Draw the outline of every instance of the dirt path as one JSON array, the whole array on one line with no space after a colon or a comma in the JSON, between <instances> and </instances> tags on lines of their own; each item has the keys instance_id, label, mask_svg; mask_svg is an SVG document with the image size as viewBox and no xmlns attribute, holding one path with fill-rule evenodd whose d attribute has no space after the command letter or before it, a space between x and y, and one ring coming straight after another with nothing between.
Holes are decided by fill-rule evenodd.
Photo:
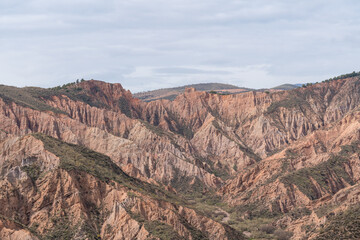
<instances>
[{"instance_id":1,"label":"dirt path","mask_svg":"<svg viewBox=\"0 0 360 240\"><path fill-rule=\"evenodd\" d=\"M218 213L222 213L226 215L221 221L223 223L227 223L230 219L230 214L224 210L218 207L216 211Z\"/></svg>"}]
</instances>

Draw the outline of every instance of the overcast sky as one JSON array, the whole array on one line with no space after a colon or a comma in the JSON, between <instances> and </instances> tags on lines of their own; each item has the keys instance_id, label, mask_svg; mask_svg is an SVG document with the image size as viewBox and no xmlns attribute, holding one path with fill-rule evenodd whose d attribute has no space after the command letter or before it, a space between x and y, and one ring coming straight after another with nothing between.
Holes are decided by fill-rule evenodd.
<instances>
[{"instance_id":1,"label":"overcast sky","mask_svg":"<svg viewBox=\"0 0 360 240\"><path fill-rule=\"evenodd\" d=\"M284 83L299 83L320 81L333 76L360 70L360 0L354 0L174 0L25 0L0 0L0 84L23 86L51 87L84 78L120 83L126 88L134 92L204 82L220 82L255 88L271 87Z\"/></svg>"}]
</instances>

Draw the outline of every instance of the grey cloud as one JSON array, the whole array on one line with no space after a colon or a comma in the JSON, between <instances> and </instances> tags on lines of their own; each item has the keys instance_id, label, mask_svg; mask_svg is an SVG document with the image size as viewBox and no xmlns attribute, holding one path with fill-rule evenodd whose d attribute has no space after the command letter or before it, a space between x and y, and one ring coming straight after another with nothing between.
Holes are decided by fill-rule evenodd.
<instances>
[{"instance_id":1,"label":"grey cloud","mask_svg":"<svg viewBox=\"0 0 360 240\"><path fill-rule=\"evenodd\" d=\"M153 70L157 73L168 74L220 74L224 75L229 74L231 73L227 71L220 71L204 70L193 68L175 67L172 67L168 68L158 68Z\"/></svg>"},{"instance_id":2,"label":"grey cloud","mask_svg":"<svg viewBox=\"0 0 360 240\"><path fill-rule=\"evenodd\" d=\"M91 78L120 83L134 91L209 81L215 81L250 87L268 87L287 82L294 83L321 80L325 78L359 69L360 46L358 44L360 37L360 2L355 0L306 0L302 1L274 0L230 0L225 2L218 0L197 1L183 0L164 1L124 0L120 1L70 0L57 1L41 0L2 0L0 6L0 83L22 86L33 85L48 87L58 85L80 78Z\"/></svg>"}]
</instances>

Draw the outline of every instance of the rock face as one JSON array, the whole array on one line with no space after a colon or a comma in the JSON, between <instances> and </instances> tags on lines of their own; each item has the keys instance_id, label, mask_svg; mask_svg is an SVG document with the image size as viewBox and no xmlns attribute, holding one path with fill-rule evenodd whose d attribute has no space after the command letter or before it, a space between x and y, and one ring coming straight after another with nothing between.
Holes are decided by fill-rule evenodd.
<instances>
[{"instance_id":1,"label":"rock face","mask_svg":"<svg viewBox=\"0 0 360 240\"><path fill-rule=\"evenodd\" d=\"M0 182L1 193L0 198L1 205L9 207L1 209L1 233L2 239L76 239L81 236L93 239L98 236L104 239L149 239L167 236L175 236L175 239L193 239L199 236L205 236L210 239L234 239L232 235L242 236L234 230L197 213L174 195L158 188L135 179L122 172L115 164L111 165L111 159L86 148L68 144L44 135L28 135L23 137L15 137L9 138L2 143L0 147L3 153L2 158L2 169L6 170Z\"/></svg>"},{"instance_id":2,"label":"rock face","mask_svg":"<svg viewBox=\"0 0 360 240\"><path fill-rule=\"evenodd\" d=\"M360 82L357 76L320 83L287 91L262 92L252 91L230 95L196 91L190 88L173 100L162 100L143 102L135 98L119 84L112 84L92 80L53 89L0 87L0 202L4 208L0 210L0 239L47 239L53 237L68 239L78 239L85 237L92 239L242 239L241 231L255 238L271 237L291 232L294 239L321 237L321 229L331 223L333 215L344 212L358 202L360 116ZM257 225L256 219L262 219L278 231L263 231ZM225 225L222 214L228 218Z\"/></svg>"}]
</instances>

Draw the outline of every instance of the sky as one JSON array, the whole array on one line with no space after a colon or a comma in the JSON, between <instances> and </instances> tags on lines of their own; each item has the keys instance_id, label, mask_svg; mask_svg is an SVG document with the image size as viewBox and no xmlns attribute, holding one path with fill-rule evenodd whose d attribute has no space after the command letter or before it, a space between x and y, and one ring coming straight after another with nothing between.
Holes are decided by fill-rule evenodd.
<instances>
[{"instance_id":1,"label":"sky","mask_svg":"<svg viewBox=\"0 0 360 240\"><path fill-rule=\"evenodd\" d=\"M134 92L206 82L218 82L253 88L269 88L285 83L304 83L321 81L334 76L360 70L360 0L208 0L71 0L0 0L0 84L12 85L21 87L26 86L52 87L81 79L93 79L120 84Z\"/></svg>"}]
</instances>

